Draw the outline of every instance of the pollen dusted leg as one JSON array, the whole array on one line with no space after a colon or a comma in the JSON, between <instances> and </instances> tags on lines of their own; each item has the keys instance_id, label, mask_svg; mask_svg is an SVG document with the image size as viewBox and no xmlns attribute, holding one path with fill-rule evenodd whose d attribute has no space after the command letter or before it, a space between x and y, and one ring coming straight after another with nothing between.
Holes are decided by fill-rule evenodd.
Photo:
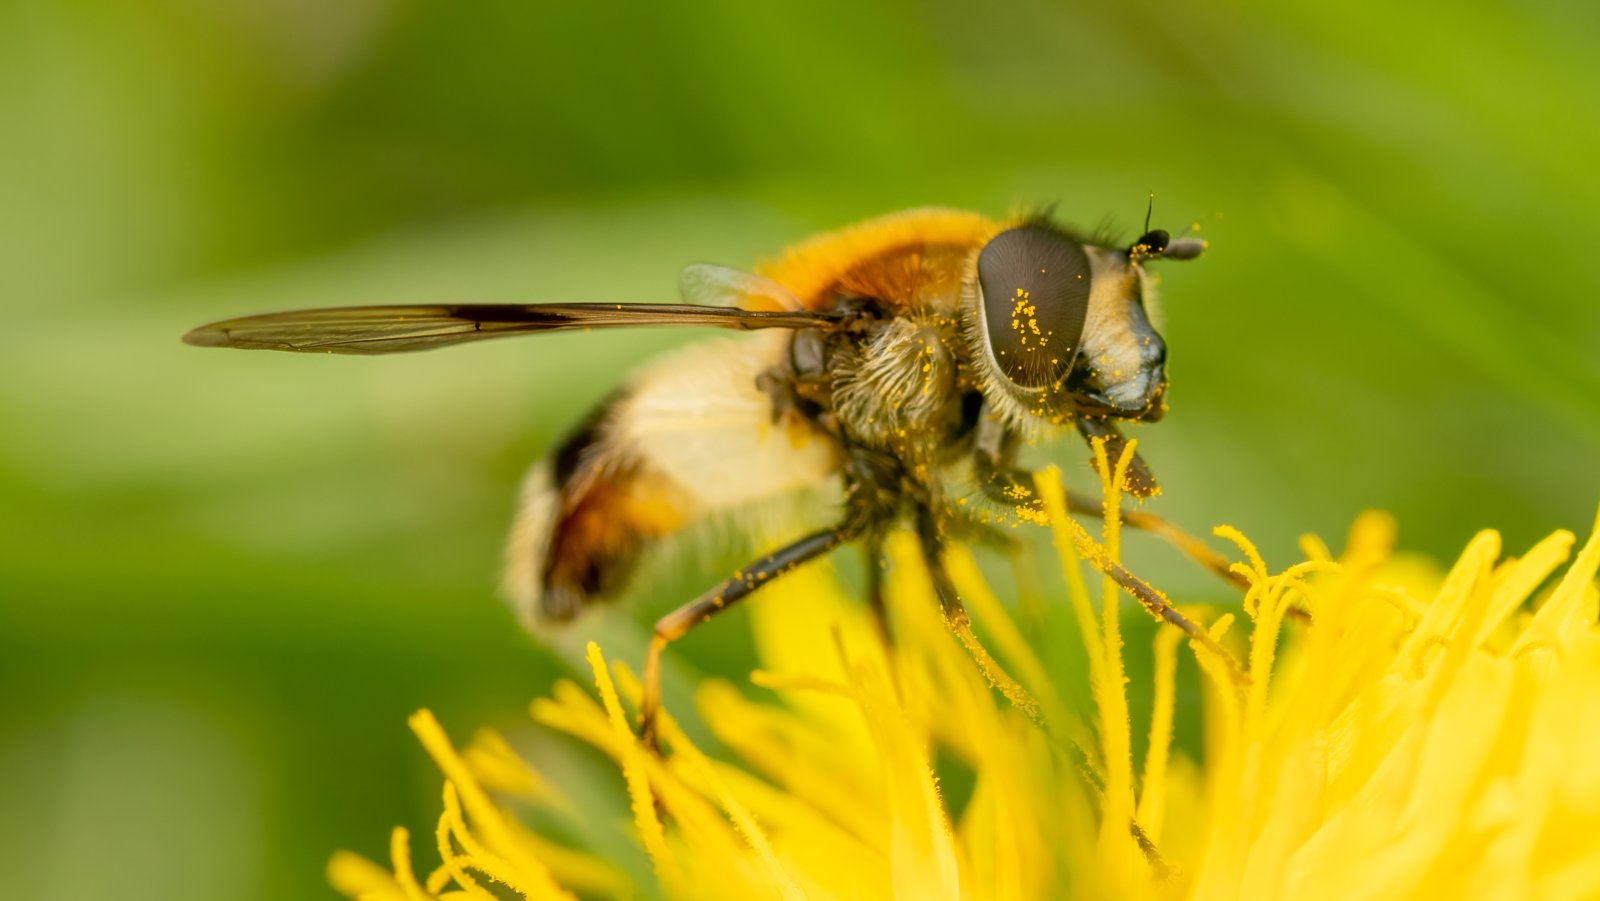
<instances>
[{"instance_id":1,"label":"pollen dusted leg","mask_svg":"<svg viewBox=\"0 0 1600 901\"><path fill-rule=\"evenodd\" d=\"M1110 578L1155 616L1179 628L1195 642L1205 647L1220 658L1238 676L1243 672L1236 660L1206 630L1180 613L1170 602L1165 595L1118 563L1103 558L1089 561L1094 567Z\"/></svg>"},{"instance_id":2,"label":"pollen dusted leg","mask_svg":"<svg viewBox=\"0 0 1600 901\"><path fill-rule=\"evenodd\" d=\"M1247 580L1231 570L1229 561L1196 538L1161 517L1146 512L1124 508L1121 513L1122 522L1129 527L1161 537L1200 566L1242 591L1247 591L1250 586ZM1099 500L1076 492L1067 491L1067 504L1070 512L1103 518L1103 509Z\"/></svg>"},{"instance_id":3,"label":"pollen dusted leg","mask_svg":"<svg viewBox=\"0 0 1600 901\"><path fill-rule=\"evenodd\" d=\"M798 566L826 554L852 538L854 534L843 525L810 534L763 557L741 570L712 590L661 618L656 624L643 669L643 695L639 712L641 740L653 750L656 746L656 718L660 705L660 670L661 656L668 644L688 633L691 629Z\"/></svg>"},{"instance_id":4,"label":"pollen dusted leg","mask_svg":"<svg viewBox=\"0 0 1600 901\"><path fill-rule=\"evenodd\" d=\"M1178 627L1193 639L1225 660L1236 673L1240 671L1238 665L1205 630L1179 613L1161 593L1121 565L1106 559L1088 561L1098 570L1110 577L1154 615ZM1125 524L1163 537L1200 565L1241 590L1249 590L1248 582L1230 569L1226 559L1177 527L1154 515L1125 509L1120 513ZM992 469L980 481L983 491L1000 503L1025 506L1043 512L1042 503L1030 487L1031 479L1022 470ZM1085 495L1067 492L1068 511L1103 518L1103 509L1099 501Z\"/></svg>"},{"instance_id":5,"label":"pollen dusted leg","mask_svg":"<svg viewBox=\"0 0 1600 901\"><path fill-rule=\"evenodd\" d=\"M1159 516L1125 507L1120 514L1123 523L1129 527L1155 535L1163 539L1200 566L1241 591L1246 591L1250 588L1248 581L1230 569L1229 561L1193 536ZM1032 474L1021 470L994 469L980 479L981 488L990 499L1005 505L1022 505L1042 514L1042 506L1032 490ZM1073 491L1066 491L1068 512L1102 518L1105 513L1099 499Z\"/></svg>"},{"instance_id":6,"label":"pollen dusted leg","mask_svg":"<svg viewBox=\"0 0 1600 901\"><path fill-rule=\"evenodd\" d=\"M939 522L927 507L919 507L917 513L916 528L926 567L944 616L953 629L966 629L970 623L968 614L943 563L942 554L944 541Z\"/></svg>"}]
</instances>

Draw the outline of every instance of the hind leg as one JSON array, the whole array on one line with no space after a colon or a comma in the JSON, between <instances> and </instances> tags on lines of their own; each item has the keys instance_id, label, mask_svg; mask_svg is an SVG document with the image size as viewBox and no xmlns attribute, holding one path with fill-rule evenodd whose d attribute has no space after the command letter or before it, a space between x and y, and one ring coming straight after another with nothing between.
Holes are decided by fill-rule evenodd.
<instances>
[{"instance_id":1,"label":"hind leg","mask_svg":"<svg viewBox=\"0 0 1600 901\"><path fill-rule=\"evenodd\" d=\"M719 612L726 609L802 564L827 554L853 537L853 531L841 526L813 533L758 559L707 593L664 616L656 624L644 665L642 681L643 694L639 714L641 739L653 750L656 746L656 720L660 706L661 657L667 646Z\"/></svg>"}]
</instances>

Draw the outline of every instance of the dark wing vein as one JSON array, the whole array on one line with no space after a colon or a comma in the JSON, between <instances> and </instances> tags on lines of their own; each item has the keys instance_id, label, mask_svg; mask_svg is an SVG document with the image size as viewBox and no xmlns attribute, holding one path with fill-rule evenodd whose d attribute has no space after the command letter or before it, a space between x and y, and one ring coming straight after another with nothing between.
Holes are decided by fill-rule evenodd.
<instances>
[{"instance_id":1,"label":"dark wing vein","mask_svg":"<svg viewBox=\"0 0 1600 901\"><path fill-rule=\"evenodd\" d=\"M664 325L713 327L739 329L836 327L842 322L839 316L803 311L766 312L719 307L672 304L483 304L350 307L281 312L221 321L196 328L183 337L191 345L304 352L379 354L429 349L495 337L562 330Z\"/></svg>"}]
</instances>

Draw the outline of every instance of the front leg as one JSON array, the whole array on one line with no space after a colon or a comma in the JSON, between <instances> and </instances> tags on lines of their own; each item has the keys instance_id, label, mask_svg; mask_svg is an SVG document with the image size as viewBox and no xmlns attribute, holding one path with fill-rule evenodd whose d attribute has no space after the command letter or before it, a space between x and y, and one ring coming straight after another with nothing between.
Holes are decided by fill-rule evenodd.
<instances>
[{"instance_id":1,"label":"front leg","mask_svg":"<svg viewBox=\"0 0 1600 901\"><path fill-rule=\"evenodd\" d=\"M1079 416L1076 420L1077 429L1086 441L1092 445L1096 440L1105 442L1106 460L1111 461L1120 460L1128 441L1110 419L1095 419ZM1137 497L1146 498L1160 493L1159 485L1148 466L1136 451L1126 474L1126 490Z\"/></svg>"},{"instance_id":2,"label":"front leg","mask_svg":"<svg viewBox=\"0 0 1600 901\"><path fill-rule=\"evenodd\" d=\"M1239 590L1248 591L1250 587L1248 580L1232 570L1230 562L1203 542L1165 519L1147 512L1124 507L1118 512L1122 522L1130 527L1161 537L1203 568ZM990 500L1008 507L1019 507L1027 511L1029 516L1037 521L1044 516L1043 503L1034 490L1032 473L1012 465L1002 465L986 455L978 454L976 471L981 490ZM1103 505L1096 499L1078 492L1068 491L1066 497L1069 512L1103 518Z\"/></svg>"}]
</instances>

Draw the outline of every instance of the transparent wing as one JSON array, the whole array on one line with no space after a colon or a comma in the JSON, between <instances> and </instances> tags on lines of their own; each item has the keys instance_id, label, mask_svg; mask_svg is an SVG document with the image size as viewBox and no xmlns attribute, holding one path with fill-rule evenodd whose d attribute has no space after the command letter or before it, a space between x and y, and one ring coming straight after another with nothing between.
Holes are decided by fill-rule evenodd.
<instances>
[{"instance_id":1,"label":"transparent wing","mask_svg":"<svg viewBox=\"0 0 1600 901\"><path fill-rule=\"evenodd\" d=\"M379 354L423 350L490 338L560 330L669 325L742 329L835 327L842 321L837 316L799 311L762 311L680 304L485 304L481 305L433 305L330 308L266 314L216 322L190 331L182 339L190 345L314 353Z\"/></svg>"},{"instance_id":2,"label":"transparent wing","mask_svg":"<svg viewBox=\"0 0 1600 901\"><path fill-rule=\"evenodd\" d=\"M801 310L802 305L792 292L766 277L714 264L694 264L684 268L680 274L680 296L685 303L759 310Z\"/></svg>"}]
</instances>

